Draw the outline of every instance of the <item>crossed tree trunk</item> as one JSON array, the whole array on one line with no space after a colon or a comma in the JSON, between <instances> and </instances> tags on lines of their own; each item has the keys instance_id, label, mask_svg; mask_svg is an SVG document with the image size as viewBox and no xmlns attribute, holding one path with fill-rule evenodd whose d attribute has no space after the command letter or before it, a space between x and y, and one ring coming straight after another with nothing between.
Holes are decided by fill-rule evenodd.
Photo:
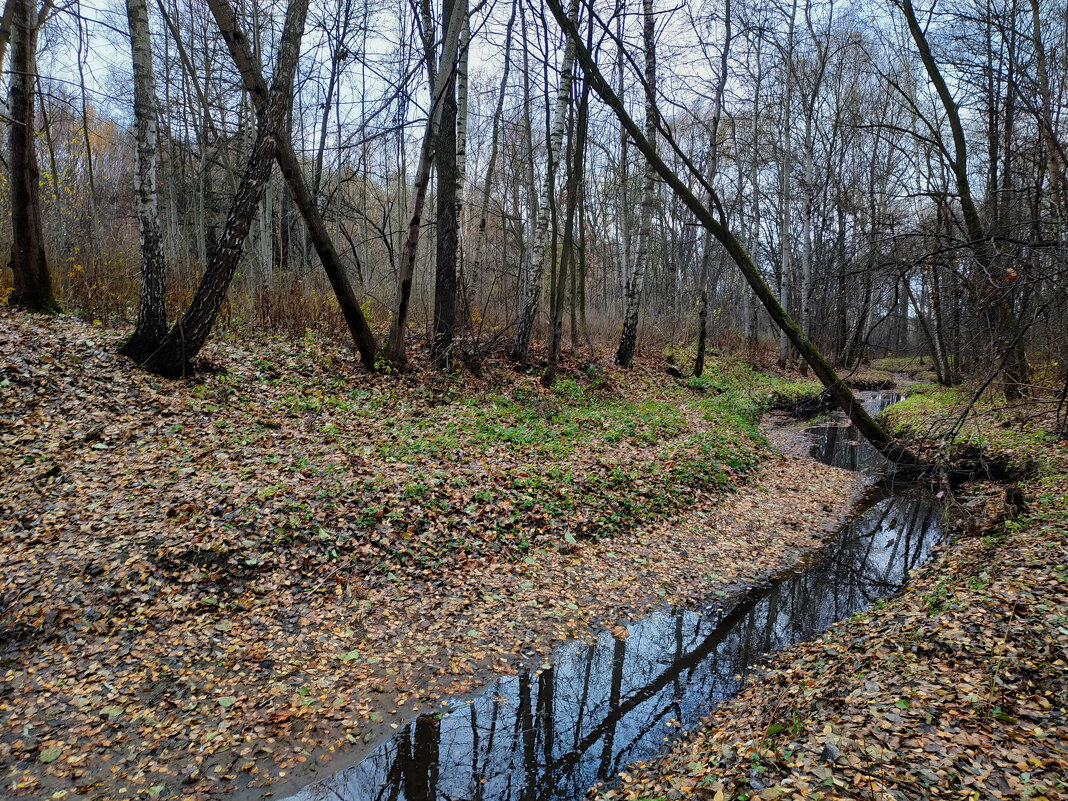
<instances>
[{"instance_id":1,"label":"crossed tree trunk","mask_svg":"<svg viewBox=\"0 0 1068 801\"><path fill-rule=\"evenodd\" d=\"M137 328L122 350L151 371L170 377L184 376L192 370L191 361L205 344L238 265L256 208L261 203L274 160L278 163L325 270L362 360L369 368L375 365L376 351L374 338L306 182L285 127L309 0L293 0L289 3L273 81L269 90L228 0L210 0L209 5L256 108L257 130L251 154L230 209L224 229L189 308L173 328L167 332L163 286L164 266L159 240L158 205L155 199L156 149L155 104L150 54L147 49L147 11L142 0L128 0L135 78L135 109L138 121L138 208L142 234L142 291Z\"/></svg>"}]
</instances>

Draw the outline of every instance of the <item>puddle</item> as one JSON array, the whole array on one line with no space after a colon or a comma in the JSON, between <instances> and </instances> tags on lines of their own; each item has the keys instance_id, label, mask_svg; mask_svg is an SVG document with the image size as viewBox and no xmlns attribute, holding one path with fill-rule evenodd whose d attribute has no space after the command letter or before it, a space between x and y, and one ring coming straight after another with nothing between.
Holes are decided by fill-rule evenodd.
<instances>
[{"instance_id":1,"label":"puddle","mask_svg":"<svg viewBox=\"0 0 1068 801\"><path fill-rule=\"evenodd\" d=\"M834 623L900 591L910 572L924 561L941 536L940 509L934 501L912 488L890 490L882 486L870 489L849 521L796 571L750 593L727 612L715 608L657 613L630 625L628 637L616 640L606 632L591 646L576 644L556 650L545 669L502 678L477 697L451 701L436 714L423 714L369 749L355 764L290 796L290 801L542 801L583 798L591 784L614 777L629 764L654 757L681 730L691 727L717 703L736 693L746 675L772 652L814 637ZM811 428L813 455L829 463L860 470L877 470L881 458L848 427L831 423ZM870 394L865 404L873 413L897 398L892 393Z\"/></svg>"}]
</instances>

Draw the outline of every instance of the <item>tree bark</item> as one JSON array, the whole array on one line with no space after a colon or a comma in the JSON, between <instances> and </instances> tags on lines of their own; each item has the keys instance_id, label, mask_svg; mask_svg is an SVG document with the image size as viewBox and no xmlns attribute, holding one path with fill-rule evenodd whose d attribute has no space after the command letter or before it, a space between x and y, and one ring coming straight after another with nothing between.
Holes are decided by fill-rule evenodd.
<instances>
[{"instance_id":1,"label":"tree bark","mask_svg":"<svg viewBox=\"0 0 1068 801\"><path fill-rule=\"evenodd\" d=\"M541 383L546 387L552 386L559 364L562 335L565 293L568 276L575 273L575 236L576 218L582 198L588 130L589 85L584 82L577 110L572 152L566 178L566 204L563 237L558 271L553 284L554 292L551 300L549 334L549 355L548 364ZM574 310L572 316L572 328L575 324ZM573 277L571 283L574 289Z\"/></svg>"},{"instance_id":2,"label":"tree bark","mask_svg":"<svg viewBox=\"0 0 1068 801\"><path fill-rule=\"evenodd\" d=\"M625 307L623 327L615 359L617 364L627 369L631 366L636 348L641 297L647 268L651 256L652 220L656 196L656 172L647 159L644 168L638 250L633 270L625 289ZM646 98L645 109L645 137L650 147L656 148L656 75L655 20L652 0L643 0L644 81Z\"/></svg>"},{"instance_id":3,"label":"tree bark","mask_svg":"<svg viewBox=\"0 0 1068 801\"><path fill-rule=\"evenodd\" d=\"M134 111L136 128L137 162L135 173L135 206L139 223L141 258L141 280L138 316L134 331L121 348L120 353L140 363L148 359L159 346L167 331L166 302L166 263L163 255L158 196L158 121L147 0L126 0L130 36L134 85Z\"/></svg>"},{"instance_id":4,"label":"tree bark","mask_svg":"<svg viewBox=\"0 0 1068 801\"><path fill-rule=\"evenodd\" d=\"M546 244L549 226L550 207L555 189L555 161L561 149L565 124L566 110L570 95L575 52L575 43L568 37L565 43L558 88L551 127L547 141L548 161L543 187L539 200L531 259L528 269L525 295L521 300L521 308L511 355L513 361L524 362L526 358L540 304L546 254ZM576 21L578 13L578 0L571 0L568 11L568 20Z\"/></svg>"},{"instance_id":5,"label":"tree bark","mask_svg":"<svg viewBox=\"0 0 1068 801\"><path fill-rule=\"evenodd\" d=\"M548 0L549 8L575 48L576 57L592 87L628 130L637 147L652 164L661 178L704 226L708 227L730 256L772 319L808 362L835 402L862 434L880 453L902 464L920 464L919 459L891 437L887 431L869 415L860 402L779 302L756 268L749 254L729 228L696 196L683 179L658 156L656 149L647 141L638 125L628 114L622 102L605 79L589 51L582 45L580 35L575 25L564 12L558 0Z\"/></svg>"},{"instance_id":6,"label":"tree bark","mask_svg":"<svg viewBox=\"0 0 1068 801\"><path fill-rule=\"evenodd\" d=\"M467 0L456 0L452 15L447 22L439 65L433 76L431 96L431 105L417 162L417 168L408 215L408 223L398 272L397 287L387 349L387 358L395 369L402 370L408 367L404 337L423 213L433 157L433 143L441 115L442 102L456 59L463 17L467 12ZM428 69L433 70L432 59Z\"/></svg>"},{"instance_id":7,"label":"tree bark","mask_svg":"<svg viewBox=\"0 0 1068 801\"><path fill-rule=\"evenodd\" d=\"M457 62L440 64L440 69L446 76L444 92L441 98L440 118L435 135L434 161L437 173L435 280L433 335L431 346L431 359L442 369L448 368L455 332L459 235L458 202L459 169L457 154L457 124L458 120L457 87ZM446 0L443 4L443 19L451 19L455 0Z\"/></svg>"},{"instance_id":8,"label":"tree bark","mask_svg":"<svg viewBox=\"0 0 1068 801\"><path fill-rule=\"evenodd\" d=\"M719 130L722 118L732 36L731 0L724 0L724 41L721 51L714 99L713 112L709 135L709 160L706 180L711 186L715 179L719 169ZM711 259L712 236L710 232L705 228L701 258L700 287L697 348L693 371L694 376L701 377L705 366L707 339L708 299L708 277Z\"/></svg>"},{"instance_id":9,"label":"tree bark","mask_svg":"<svg viewBox=\"0 0 1068 801\"><path fill-rule=\"evenodd\" d=\"M158 348L144 364L145 368L166 377L181 377L192 373L192 361L206 342L238 265L257 208L261 201L276 156L278 139L284 130L309 0L290 0L272 84L266 103L257 114L258 123L252 151L237 191L232 201L224 229L190 305L180 320L167 334Z\"/></svg>"},{"instance_id":10,"label":"tree bark","mask_svg":"<svg viewBox=\"0 0 1068 801\"><path fill-rule=\"evenodd\" d=\"M12 34L11 60L9 145L12 239L9 264L14 276L13 289L8 300L10 305L33 311L52 312L59 310L54 296L44 248L39 191L40 176L36 153L35 102L36 53L38 21L33 0L12 0L11 30Z\"/></svg>"},{"instance_id":11,"label":"tree bark","mask_svg":"<svg viewBox=\"0 0 1068 801\"><path fill-rule=\"evenodd\" d=\"M292 144L287 125L282 124L276 134L276 148L275 157L295 204L302 216L310 238L330 283L363 364L373 370L378 356L374 336L359 303L312 193L308 187ZM258 63L249 48L247 36L240 30L235 11L229 0L209 0L209 5L245 85L259 114L266 114L270 101L270 94Z\"/></svg>"}]
</instances>

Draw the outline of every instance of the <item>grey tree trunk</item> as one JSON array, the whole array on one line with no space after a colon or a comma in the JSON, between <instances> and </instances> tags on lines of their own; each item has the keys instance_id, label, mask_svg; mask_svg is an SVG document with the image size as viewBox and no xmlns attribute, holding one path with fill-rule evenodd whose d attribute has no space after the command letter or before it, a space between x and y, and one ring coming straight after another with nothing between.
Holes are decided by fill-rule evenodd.
<instances>
[{"instance_id":1,"label":"grey tree trunk","mask_svg":"<svg viewBox=\"0 0 1068 801\"><path fill-rule=\"evenodd\" d=\"M180 377L192 373L192 361L206 342L238 265L257 208L261 201L276 155L279 136L284 130L308 7L308 0L290 0L288 7L272 84L265 104L257 114L258 125L251 153L236 194L232 201L225 226L188 309L143 366L147 369L167 377ZM233 31L235 38L242 38L239 31Z\"/></svg>"},{"instance_id":2,"label":"grey tree trunk","mask_svg":"<svg viewBox=\"0 0 1068 801\"><path fill-rule=\"evenodd\" d=\"M709 185L713 184L719 169L719 130L722 117L732 35L731 4L730 0L724 0L724 42L721 50L714 102L712 123L710 127L709 160L706 179ZM712 239L711 232L706 229L702 241L697 350L694 365L694 376L701 377L704 370L707 344L708 292L708 277L711 260ZM744 323L748 328L748 315Z\"/></svg>"},{"instance_id":3,"label":"grey tree trunk","mask_svg":"<svg viewBox=\"0 0 1068 801\"><path fill-rule=\"evenodd\" d=\"M615 359L617 365L630 368L636 350L641 297L652 248L652 221L656 197L656 172L647 159L644 167L638 249L633 269L624 292L625 306L623 327ZM652 0L643 0L643 37L645 57L644 70L645 96L645 137L651 147L656 148L656 76L655 21Z\"/></svg>"},{"instance_id":4,"label":"grey tree trunk","mask_svg":"<svg viewBox=\"0 0 1068 801\"><path fill-rule=\"evenodd\" d=\"M387 347L387 358L395 369L406 369L407 361L404 337L423 213L433 158L433 143L441 117L442 103L447 87L447 83L454 71L463 17L467 14L467 0L456 0L452 15L447 22L438 69L428 66L434 73L432 84L431 105L417 162L417 168L408 215L408 223L400 261L394 307Z\"/></svg>"},{"instance_id":5,"label":"grey tree trunk","mask_svg":"<svg viewBox=\"0 0 1068 801\"><path fill-rule=\"evenodd\" d=\"M724 248L767 311L774 324L784 331L791 342L808 362L835 402L859 431L879 452L900 463L914 465L920 463L917 457L892 438L886 430L868 414L863 405L779 302L757 269L746 249L725 224L697 197L684 180L658 156L656 148L646 140L640 127L630 116L622 102L605 79L590 52L583 46L577 28L560 7L560 0L546 0L552 13L575 47L576 57L593 89L626 127L637 147L653 165L660 177L703 225L709 229ZM689 163L689 171L704 184L703 178Z\"/></svg>"},{"instance_id":6,"label":"grey tree trunk","mask_svg":"<svg viewBox=\"0 0 1068 801\"><path fill-rule=\"evenodd\" d=\"M441 101L440 117L435 135L434 161L437 174L435 280L433 339L431 346L431 357L440 368L448 368L455 334L459 237L458 199L459 169L457 154L457 130L458 114L457 91L457 61L442 63L438 71L445 76L445 86ZM446 0L443 4L443 17L449 20L452 16L454 0ZM466 12L460 25L466 30Z\"/></svg>"},{"instance_id":7,"label":"grey tree trunk","mask_svg":"<svg viewBox=\"0 0 1068 801\"><path fill-rule=\"evenodd\" d=\"M141 280L138 316L134 331L122 346L120 353L140 363L148 359L159 345L167 331L166 302L166 264L163 252L158 197L158 122L147 0L127 0L127 16L130 35L134 88L134 107L137 149L137 166L134 174L135 206L139 224L141 259Z\"/></svg>"},{"instance_id":8,"label":"grey tree trunk","mask_svg":"<svg viewBox=\"0 0 1068 801\"><path fill-rule=\"evenodd\" d=\"M531 258L525 283L526 291L522 299L516 334L511 353L511 359L521 362L526 360L528 350L540 304L545 264L551 202L555 191L555 174L554 163L561 150L567 106L571 92L572 76L575 55L575 44L569 36L565 45L556 100L547 145L549 159L538 207ZM578 0L571 0L567 14L569 20L575 21L578 13Z\"/></svg>"}]
</instances>

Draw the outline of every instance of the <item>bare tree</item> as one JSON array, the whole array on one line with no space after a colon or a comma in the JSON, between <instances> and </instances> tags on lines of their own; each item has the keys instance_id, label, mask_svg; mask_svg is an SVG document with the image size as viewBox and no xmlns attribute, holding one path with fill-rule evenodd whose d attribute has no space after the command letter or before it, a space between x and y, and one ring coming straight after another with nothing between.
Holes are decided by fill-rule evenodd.
<instances>
[{"instance_id":1,"label":"bare tree","mask_svg":"<svg viewBox=\"0 0 1068 801\"><path fill-rule=\"evenodd\" d=\"M365 366L373 369L377 355L374 337L359 304L312 193L307 186L288 132L283 126L276 134L276 157L282 174L305 223L311 240L330 282L355 344ZM270 110L271 96L258 65L247 46L248 39L239 28L235 12L228 0L209 0L210 7L259 114L264 115Z\"/></svg>"},{"instance_id":2,"label":"bare tree","mask_svg":"<svg viewBox=\"0 0 1068 801\"><path fill-rule=\"evenodd\" d=\"M167 331L166 300L166 270L159 217L158 180L158 120L148 12L146 0L127 0L127 14L131 45L134 86L134 107L137 149L137 165L134 175L135 198L139 227L141 251L141 275L140 298L136 328L121 348L120 353L138 362L146 361L159 346Z\"/></svg>"},{"instance_id":3,"label":"bare tree","mask_svg":"<svg viewBox=\"0 0 1068 801\"><path fill-rule=\"evenodd\" d=\"M408 221L398 274L396 293L386 356L395 369L404 369L408 363L404 339L424 207L433 159L433 145L440 123L444 99L454 73L463 19L467 13L467 0L456 0L452 12L446 23L439 63L434 71L432 57L428 58L428 69L432 71L430 104L419 155L408 216Z\"/></svg>"},{"instance_id":4,"label":"bare tree","mask_svg":"<svg viewBox=\"0 0 1068 801\"><path fill-rule=\"evenodd\" d=\"M805 333L781 305L756 268L746 249L721 218L716 215L697 197L684 180L661 159L601 72L590 51L583 45L580 34L572 19L566 15L558 0L547 0L553 15L574 48L576 57L593 89L626 127L633 141L661 178L726 250L776 325L785 332L791 342L808 362L833 399L859 431L879 452L901 463L918 463L918 458L890 436L886 429L873 419ZM680 151L671 137L664 136L672 150L687 164L690 176L698 180L712 197L718 197L713 187L706 185L700 173ZM658 125L658 132L664 135L663 127Z\"/></svg>"},{"instance_id":5,"label":"bare tree","mask_svg":"<svg viewBox=\"0 0 1068 801\"><path fill-rule=\"evenodd\" d=\"M39 186L40 176L36 152L35 103L36 54L39 25L50 4L49 0L38 17L33 0L11 0L11 27L12 35L9 144L12 240L9 266L14 274L14 285L8 303L34 311L50 312L58 310L47 265L42 227Z\"/></svg>"},{"instance_id":6,"label":"bare tree","mask_svg":"<svg viewBox=\"0 0 1068 801\"><path fill-rule=\"evenodd\" d=\"M186 376L191 370L191 362L206 342L235 272L257 207L260 202L275 159L278 139L286 120L309 0L289 0L273 79L266 104L257 114L258 124L253 146L240 184L231 204L223 232L188 309L144 364L147 369L168 377Z\"/></svg>"},{"instance_id":7,"label":"bare tree","mask_svg":"<svg viewBox=\"0 0 1068 801\"><path fill-rule=\"evenodd\" d=\"M617 365L630 368L636 348L641 297L652 249L653 227L652 223L656 197L656 172L647 158L644 169L643 177L638 249L633 270L626 285L624 296L624 316L623 327L615 358ZM651 148L656 148L656 61L655 20L652 0L643 0L644 89L645 93L645 138Z\"/></svg>"},{"instance_id":8,"label":"bare tree","mask_svg":"<svg viewBox=\"0 0 1068 801\"><path fill-rule=\"evenodd\" d=\"M540 304L549 230L551 204L554 199L556 161L561 150L566 121L566 111L570 99L575 55L575 45L569 37L565 43L555 104L553 109L547 144L548 158L543 185L539 199L532 250L526 283L526 293L521 299L521 307L511 354L513 360L522 362L526 359ZM567 18L575 22L578 14L578 0L571 0Z\"/></svg>"}]
</instances>

